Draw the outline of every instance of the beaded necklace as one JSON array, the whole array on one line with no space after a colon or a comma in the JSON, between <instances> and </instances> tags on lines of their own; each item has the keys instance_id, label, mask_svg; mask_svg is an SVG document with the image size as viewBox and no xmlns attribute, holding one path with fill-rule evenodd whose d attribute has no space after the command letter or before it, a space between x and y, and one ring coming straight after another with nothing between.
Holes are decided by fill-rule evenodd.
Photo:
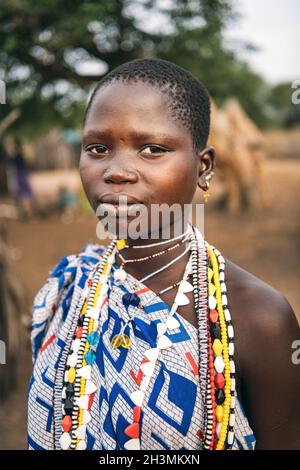
<instances>
[{"instance_id":1,"label":"beaded necklace","mask_svg":"<svg viewBox=\"0 0 300 470\"><path fill-rule=\"evenodd\" d=\"M123 267L127 264L140 262L149 260L154 258L159 257L175 249L180 246L186 241L187 237L183 237L181 241L165 249L150 255L139 258L127 259L126 260L120 252L120 250L117 251L118 255L122 261L121 266L122 267Z\"/></svg>"},{"instance_id":2,"label":"beaded necklace","mask_svg":"<svg viewBox=\"0 0 300 470\"><path fill-rule=\"evenodd\" d=\"M143 282L151 278L165 270L169 267L176 263L178 261L183 257L184 257L189 250L189 245L182 253L172 260L158 269L139 280L139 282ZM126 273L124 269L124 263L123 265L117 269L116 269L114 273L114 277L115 281L119 282L123 282L126 278Z\"/></svg>"},{"instance_id":3,"label":"beaded necklace","mask_svg":"<svg viewBox=\"0 0 300 470\"><path fill-rule=\"evenodd\" d=\"M129 316L128 309L130 304L143 310L139 296L137 296L135 292L139 283L149 279L162 272L180 260L190 249L189 245L180 255L158 269L139 280L138 279L136 285L133 289L133 292L129 293L123 295L123 303L126 307L127 312ZM121 266L113 271L113 276L114 280L117 285L126 279L127 274L123 266L131 262L142 262L144 261L166 253L183 244L188 239L188 235L190 231L189 227L180 242L166 249L148 256L131 260L125 260L120 253L120 249L117 249L117 252L122 261ZM131 345L131 341L129 337L125 332L125 329L132 318L125 322L120 332L115 335L110 342L113 348L122 347L128 349ZM160 295L180 285L180 282L173 284L162 290L157 294ZM189 303L188 299L184 298L185 303ZM157 242L158 246L161 242Z\"/></svg>"},{"instance_id":4,"label":"beaded necklace","mask_svg":"<svg viewBox=\"0 0 300 470\"><path fill-rule=\"evenodd\" d=\"M180 326L174 315L178 307L186 304L186 292L193 290L196 311L198 316L200 361L199 370L200 386L202 395L205 399L204 428L203 445L205 449L215 450L230 449L234 441L235 375L233 338L234 334L227 302L225 279L225 261L219 251L205 242L206 250L199 250L199 233L195 229L190 231L191 249L191 257L187 265L173 305L166 320L157 324L158 341L156 347L145 352L146 362L142 362L140 368L144 375L139 388L129 396L134 404L132 422L124 431L129 438L124 447L129 450L137 450L141 448L140 437L141 433L140 421L145 394L154 371L160 351L172 347L172 342L165 334L168 329L172 331ZM86 435L87 425L91 419L90 411L97 387L91 380L91 370L96 358L96 350L100 337L98 331L99 317L108 289L108 282L115 259L116 250L125 246L124 241L114 240L108 247L89 281L90 291L82 309L68 359L63 392L63 407L62 434L60 440L61 449L86 450ZM192 273L193 287L188 283L187 278Z\"/></svg>"},{"instance_id":5,"label":"beaded necklace","mask_svg":"<svg viewBox=\"0 0 300 470\"><path fill-rule=\"evenodd\" d=\"M125 332L126 327L132 320L127 309L128 316L130 317L123 325L119 333L118 333L112 338L111 343L112 347L115 348L122 347L127 349L131 347L131 341L129 337ZM132 289L134 291L128 294L129 299L131 300L131 304L143 311L144 307L140 301L140 297L135 294L139 284L142 281L138 281ZM182 280L159 291L157 294L159 296L179 286ZM188 288L186 283L184 287L190 289L186 292L194 290L190 284ZM192 274L189 272L188 277ZM125 299L128 295L124 294L125 297ZM112 292L113 287L112 287L110 292ZM114 272L113 275L114 277Z\"/></svg>"},{"instance_id":6,"label":"beaded necklace","mask_svg":"<svg viewBox=\"0 0 300 470\"><path fill-rule=\"evenodd\" d=\"M153 243L154 244L140 245L127 245L125 241L126 240L120 240L119 249L128 248L137 249L141 249L159 246L162 245L167 244L174 241L179 240L185 237L186 237L189 232L190 228L190 225L187 230L182 234L178 236L172 238Z\"/></svg>"}]
</instances>

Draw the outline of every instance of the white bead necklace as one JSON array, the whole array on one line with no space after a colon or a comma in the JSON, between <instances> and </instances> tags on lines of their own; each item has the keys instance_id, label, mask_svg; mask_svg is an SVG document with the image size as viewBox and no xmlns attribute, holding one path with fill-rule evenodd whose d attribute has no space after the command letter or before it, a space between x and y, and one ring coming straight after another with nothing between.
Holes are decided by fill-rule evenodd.
<instances>
[{"instance_id":1,"label":"white bead necklace","mask_svg":"<svg viewBox=\"0 0 300 470\"><path fill-rule=\"evenodd\" d=\"M160 273L168 268L174 264L186 255L186 254L190 249L190 243L185 250L178 256L160 268L140 279L138 281L142 283ZM114 279L116 283L121 283L125 281L127 275L126 270L122 267L115 269L114 274L113 272Z\"/></svg>"},{"instance_id":2,"label":"white bead necklace","mask_svg":"<svg viewBox=\"0 0 300 470\"><path fill-rule=\"evenodd\" d=\"M186 231L182 234L176 237L169 239L165 240L150 244L142 245L127 245L127 244L123 247L128 248L138 249L149 248L154 247L169 243L173 241L176 241L182 238L187 235L190 231L191 230L191 226L189 224L188 227Z\"/></svg>"}]
</instances>

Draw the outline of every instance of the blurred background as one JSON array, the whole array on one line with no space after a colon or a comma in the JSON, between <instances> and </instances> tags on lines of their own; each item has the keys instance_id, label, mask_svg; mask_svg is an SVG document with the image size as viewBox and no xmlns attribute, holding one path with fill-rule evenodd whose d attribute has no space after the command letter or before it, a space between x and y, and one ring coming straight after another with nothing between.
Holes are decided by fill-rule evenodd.
<instances>
[{"instance_id":1,"label":"blurred background","mask_svg":"<svg viewBox=\"0 0 300 470\"><path fill-rule=\"evenodd\" d=\"M300 312L300 241L300 55L297 49L300 43L299 17L300 3L296 0L153 0L71 0L2 0L0 11L0 263L0 340L6 342L6 364L0 366L0 449L26 449L26 395L31 366L31 354L29 341L31 306L34 296L60 257L81 251L87 242L99 242L96 237L96 220L83 194L77 169L80 152L81 126L85 105L95 83L106 73L123 62L142 57L158 57L172 61L189 70L206 84L213 99L211 142L216 148L218 158L215 176L211 184L211 196L205 212L205 237L222 251L224 255L281 291L291 303L298 316ZM197 193L194 200L203 202L202 194Z\"/></svg>"}]
</instances>

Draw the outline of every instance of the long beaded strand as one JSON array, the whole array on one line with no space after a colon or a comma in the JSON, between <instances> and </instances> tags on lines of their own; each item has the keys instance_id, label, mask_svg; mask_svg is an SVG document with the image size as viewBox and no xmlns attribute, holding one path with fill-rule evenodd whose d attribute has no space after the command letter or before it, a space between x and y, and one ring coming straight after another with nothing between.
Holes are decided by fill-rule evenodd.
<instances>
[{"instance_id":1,"label":"long beaded strand","mask_svg":"<svg viewBox=\"0 0 300 470\"><path fill-rule=\"evenodd\" d=\"M193 286L195 309L197 315L198 323L199 354L199 374L200 388L202 399L203 407L202 426L205 431L206 413L206 371L207 367L205 359L205 352L203 349L203 344L202 337L200 343L200 337L199 330L201 325L202 330L202 325L203 317L199 314L200 308L200 296L205 298L205 304L207 301L207 294L205 286L200 286L199 281L198 263L199 251L201 250L201 246L197 244L197 240L194 232L193 231L192 246L192 266Z\"/></svg>"},{"instance_id":2,"label":"long beaded strand","mask_svg":"<svg viewBox=\"0 0 300 470\"><path fill-rule=\"evenodd\" d=\"M210 401L210 416L211 420L209 430L207 434L208 439L205 443L209 450L213 450L214 446L216 430L216 413L215 390L215 386L214 377L215 379L214 370L214 363L213 350L211 336L209 336L209 368L208 372L207 385L208 393Z\"/></svg>"},{"instance_id":3,"label":"long beaded strand","mask_svg":"<svg viewBox=\"0 0 300 470\"><path fill-rule=\"evenodd\" d=\"M222 304L225 318L227 326L228 342L228 349L230 365L231 391L231 395L230 410L228 431L227 444L227 449L231 449L234 441L235 408L236 396L236 383L235 374L234 351L234 331L231 318L230 312L228 308L227 294L227 290L225 282L225 260L221 253L216 248L212 246L212 248L216 256L219 263L219 274L221 291L222 299Z\"/></svg>"},{"instance_id":4,"label":"long beaded strand","mask_svg":"<svg viewBox=\"0 0 300 470\"><path fill-rule=\"evenodd\" d=\"M210 408L210 402L207 403L207 386L206 388L208 369L208 340L209 336L207 314L208 292L207 269L207 254L204 240L199 231L195 227L195 235L197 242L198 249L197 251L198 255L197 278L200 293L205 293L205 295L200 295L198 310L198 330L200 361L200 378L202 386L203 403L206 403L205 412L205 431L207 434L207 418L208 408Z\"/></svg>"},{"instance_id":5,"label":"long beaded strand","mask_svg":"<svg viewBox=\"0 0 300 470\"><path fill-rule=\"evenodd\" d=\"M86 367L86 361L84 358L88 350L87 339L89 333L97 326L95 319L88 314L95 306L95 299L98 297L101 286L100 281L108 267L108 261L115 247L115 241L110 244L96 270L89 293L88 299L84 304L79 321L80 327L80 337L75 339L72 344L71 349L75 357L76 364L66 372L65 380L68 385L67 387L72 388L74 392L72 412L72 432L71 437L65 429L60 441L61 445L63 449L71 448L72 449L76 448L81 449L85 449L85 440L83 436L85 430L82 426L82 411L79 409L87 407L80 407L78 401L82 394L86 383L84 375L82 372ZM77 340L80 346L77 349ZM83 323L81 319L83 315ZM77 426L79 422L80 427Z\"/></svg>"},{"instance_id":6,"label":"long beaded strand","mask_svg":"<svg viewBox=\"0 0 300 470\"><path fill-rule=\"evenodd\" d=\"M215 253L207 242L207 246L212 266L215 289L216 303L219 318L221 333L221 344L219 350L220 354L216 355L215 366L217 370L219 363L224 364L225 386L225 400L223 404L216 407L216 414L218 421L222 423L218 441L215 448L217 450L223 450L225 443L228 429L231 400L231 388L230 365L228 347L227 327L223 309L219 275L219 268Z\"/></svg>"}]
</instances>

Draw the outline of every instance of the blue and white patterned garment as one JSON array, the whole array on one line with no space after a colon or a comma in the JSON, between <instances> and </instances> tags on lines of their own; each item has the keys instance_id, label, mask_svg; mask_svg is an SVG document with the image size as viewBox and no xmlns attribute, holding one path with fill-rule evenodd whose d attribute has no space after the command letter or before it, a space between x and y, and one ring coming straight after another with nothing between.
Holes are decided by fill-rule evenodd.
<instances>
[{"instance_id":1,"label":"blue and white patterned garment","mask_svg":"<svg viewBox=\"0 0 300 470\"><path fill-rule=\"evenodd\" d=\"M122 285L111 285L108 302L102 307L99 330L101 336L97 349L97 358L92 368L92 381L98 386L91 409L92 419L87 427L87 450L122 450L128 438L123 431L132 421L133 404L129 395L137 389L137 382L140 378L139 368L145 351L156 345L156 322L165 320L170 308L152 291L128 274ZM82 253L64 257L52 272L48 280L35 297L33 311L32 343L34 367L28 390L28 449L60 449L59 439L62 432L62 391L66 360L78 319L87 291L87 278L100 259L104 248L89 243ZM178 314L174 314L181 327L168 335L175 346L161 352L145 398L141 421L141 450L201 450L202 444L199 434L202 430L203 408L198 374L198 341L196 328ZM255 438L240 403L237 398L234 449L253 450L255 443ZM110 341L124 323L124 319L130 320L124 332L131 337L132 345L129 349L112 348ZM130 306L128 312L122 302L122 294L140 290L139 294L144 310Z\"/></svg>"}]
</instances>

